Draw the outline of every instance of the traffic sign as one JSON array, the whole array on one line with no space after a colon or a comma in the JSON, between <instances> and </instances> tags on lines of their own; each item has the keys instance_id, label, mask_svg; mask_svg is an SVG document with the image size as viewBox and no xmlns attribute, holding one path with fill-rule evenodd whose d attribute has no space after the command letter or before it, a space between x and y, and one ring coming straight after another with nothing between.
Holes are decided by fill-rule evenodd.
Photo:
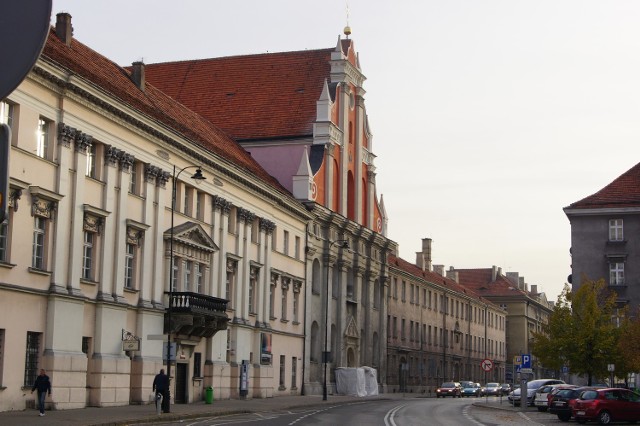
<instances>
[{"instance_id":1,"label":"traffic sign","mask_svg":"<svg viewBox=\"0 0 640 426\"><path fill-rule=\"evenodd\" d=\"M521 364L522 368L531 368L531 356L528 354L523 354L522 357L522 362Z\"/></svg>"},{"instance_id":2,"label":"traffic sign","mask_svg":"<svg viewBox=\"0 0 640 426\"><path fill-rule=\"evenodd\" d=\"M493 364L492 360L488 359L484 359L481 363L481 369L482 367L483 371L488 372L492 370L493 368Z\"/></svg>"},{"instance_id":3,"label":"traffic sign","mask_svg":"<svg viewBox=\"0 0 640 426\"><path fill-rule=\"evenodd\" d=\"M520 373L525 374L531 374L533 373L533 369L531 368L521 368L520 371Z\"/></svg>"},{"instance_id":4,"label":"traffic sign","mask_svg":"<svg viewBox=\"0 0 640 426\"><path fill-rule=\"evenodd\" d=\"M516 355L518 356L514 356L514 364L519 366L520 365L522 364L522 356Z\"/></svg>"}]
</instances>

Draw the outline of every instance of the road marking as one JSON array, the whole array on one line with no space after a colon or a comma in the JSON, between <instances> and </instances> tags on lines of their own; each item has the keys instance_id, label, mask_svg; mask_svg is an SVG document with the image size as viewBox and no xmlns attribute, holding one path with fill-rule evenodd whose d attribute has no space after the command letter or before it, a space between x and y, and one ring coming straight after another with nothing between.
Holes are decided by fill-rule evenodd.
<instances>
[{"instance_id":1,"label":"road marking","mask_svg":"<svg viewBox=\"0 0 640 426\"><path fill-rule=\"evenodd\" d=\"M407 405L408 404L403 404L393 408L387 412L384 418L385 426L396 426L394 419L396 412Z\"/></svg>"},{"instance_id":2,"label":"road marking","mask_svg":"<svg viewBox=\"0 0 640 426\"><path fill-rule=\"evenodd\" d=\"M485 426L484 424L476 420L469 414L469 409L474 405L468 405L463 408L463 415L466 419L470 421L476 425L481 426Z\"/></svg>"}]
</instances>

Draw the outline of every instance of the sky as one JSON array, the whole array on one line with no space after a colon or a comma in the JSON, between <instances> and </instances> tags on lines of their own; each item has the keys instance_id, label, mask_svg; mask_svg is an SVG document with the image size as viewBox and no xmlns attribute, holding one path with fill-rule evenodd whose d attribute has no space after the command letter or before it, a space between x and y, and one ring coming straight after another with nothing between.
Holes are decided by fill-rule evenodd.
<instances>
[{"instance_id":1,"label":"sky","mask_svg":"<svg viewBox=\"0 0 640 426\"><path fill-rule=\"evenodd\" d=\"M400 257L412 263L424 237L433 239L432 263L458 268L502 268L503 272L516 272L554 301L571 274L570 225L562 208L597 191L640 161L640 1L550 0L314 0L180 0L91 1L83 0L53 0L52 21L61 10L72 15L75 38L122 66L142 59L145 63L334 47L348 22L365 77L365 104L373 137L378 197L382 194L389 219L388 236L399 244Z\"/></svg>"}]
</instances>

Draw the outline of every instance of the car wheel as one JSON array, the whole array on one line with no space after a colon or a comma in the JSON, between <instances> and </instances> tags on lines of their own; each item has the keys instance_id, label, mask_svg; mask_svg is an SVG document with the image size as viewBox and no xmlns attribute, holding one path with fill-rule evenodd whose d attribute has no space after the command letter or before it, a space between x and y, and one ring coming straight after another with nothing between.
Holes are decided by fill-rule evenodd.
<instances>
[{"instance_id":1,"label":"car wheel","mask_svg":"<svg viewBox=\"0 0 640 426\"><path fill-rule=\"evenodd\" d=\"M567 422L571 419L571 415L569 414L557 414L557 416L560 421Z\"/></svg>"},{"instance_id":2,"label":"car wheel","mask_svg":"<svg viewBox=\"0 0 640 426\"><path fill-rule=\"evenodd\" d=\"M599 413L598 418L599 423L605 425L610 424L612 420L611 416L609 412L605 410L603 410L603 411Z\"/></svg>"}]
</instances>

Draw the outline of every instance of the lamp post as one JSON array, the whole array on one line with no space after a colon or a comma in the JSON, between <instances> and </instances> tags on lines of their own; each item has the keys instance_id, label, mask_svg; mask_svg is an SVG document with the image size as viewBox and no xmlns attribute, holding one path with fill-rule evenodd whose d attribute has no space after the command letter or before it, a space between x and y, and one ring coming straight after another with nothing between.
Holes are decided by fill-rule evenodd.
<instances>
[{"instance_id":1,"label":"lamp post","mask_svg":"<svg viewBox=\"0 0 640 426\"><path fill-rule=\"evenodd\" d=\"M174 237L174 215L176 203L176 180L183 171L190 168L196 168L196 172L190 177L198 182L207 179L203 175L200 166L190 165L176 171L176 165L173 166L172 183L171 216L170 239L170 254L169 277L169 292L168 290L169 300L167 314L167 346L166 351L167 375L169 383L169 388L167 392L166 412L170 413L171 369L171 316L173 304L173 296L175 283L174 270L174 251L173 247Z\"/></svg>"},{"instance_id":2,"label":"lamp post","mask_svg":"<svg viewBox=\"0 0 640 426\"><path fill-rule=\"evenodd\" d=\"M323 401L327 401L327 368L329 359L328 344L328 334L329 294L329 266L327 263L326 294L325 319L325 336L323 356L324 369L323 388ZM349 249L349 244L347 240L338 240L330 242L329 247L329 253L332 246L337 245L342 249Z\"/></svg>"}]
</instances>

